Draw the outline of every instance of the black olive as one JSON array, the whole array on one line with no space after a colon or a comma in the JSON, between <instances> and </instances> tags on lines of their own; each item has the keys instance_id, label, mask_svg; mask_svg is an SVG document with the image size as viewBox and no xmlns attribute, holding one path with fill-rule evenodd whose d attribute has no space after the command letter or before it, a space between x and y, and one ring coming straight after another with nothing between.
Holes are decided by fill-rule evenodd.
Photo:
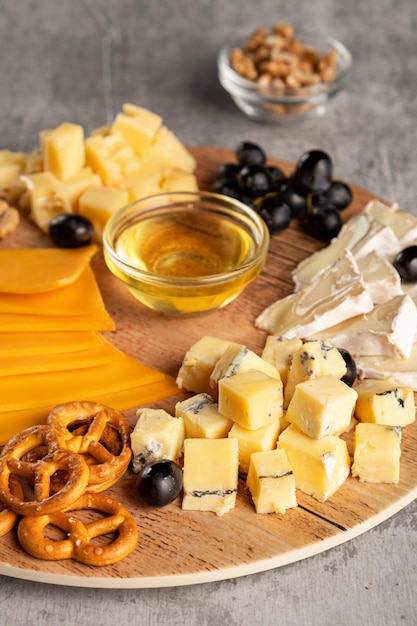
<instances>
[{"instance_id":1,"label":"black olive","mask_svg":"<svg viewBox=\"0 0 417 626\"><path fill-rule=\"evenodd\" d=\"M90 220L86 217L78 214L68 213L64 213L58 215L52 219L49 225L49 237L56 246L63 248L76 248L90 245L93 239L94 233L94 227Z\"/></svg>"}]
</instances>

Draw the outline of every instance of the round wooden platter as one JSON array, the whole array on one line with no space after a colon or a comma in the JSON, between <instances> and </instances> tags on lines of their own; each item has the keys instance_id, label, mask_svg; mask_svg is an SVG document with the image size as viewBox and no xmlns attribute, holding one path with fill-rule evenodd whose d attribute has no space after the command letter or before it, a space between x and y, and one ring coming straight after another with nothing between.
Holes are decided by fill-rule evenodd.
<instances>
[{"instance_id":1,"label":"round wooden platter","mask_svg":"<svg viewBox=\"0 0 417 626\"><path fill-rule=\"evenodd\" d=\"M351 476L325 504L297 491L298 506L282 514L256 515L244 478L240 478L236 508L221 517L209 512L182 512L180 498L163 509L153 509L141 504L135 492L135 476L129 472L109 491L134 514L139 530L139 542L132 554L114 566L90 567L72 561L46 562L29 557L20 547L14 530L0 539L0 574L54 584L104 588L142 588L187 585L222 580L268 570L317 554L353 538L384 521L414 500L417 495L417 422L403 429L401 479L397 485L361 483ZM260 354L267 336L253 325L256 317L267 305L292 291L291 268L321 245L304 234L295 222L288 230L271 238L270 252L265 269L239 298L222 310L195 318L177 319L161 316L142 308L106 268L100 251L92 262L108 310L115 320L117 330L107 335L115 345L142 361L175 377L186 350L203 335L209 334L240 342ZM198 162L197 175L202 189L208 188L214 179L219 164L234 159L234 152L206 147L190 148ZM17 231L0 245L8 247L47 246L51 243L32 225L23 221ZM344 214L345 219L362 208L374 195L353 186L354 202ZM176 401L184 396L179 395L155 404L173 413ZM289 163L270 160L289 172L293 168ZM125 413L133 425L135 412L133 408ZM352 452L352 434L347 434L346 439Z\"/></svg>"}]
</instances>

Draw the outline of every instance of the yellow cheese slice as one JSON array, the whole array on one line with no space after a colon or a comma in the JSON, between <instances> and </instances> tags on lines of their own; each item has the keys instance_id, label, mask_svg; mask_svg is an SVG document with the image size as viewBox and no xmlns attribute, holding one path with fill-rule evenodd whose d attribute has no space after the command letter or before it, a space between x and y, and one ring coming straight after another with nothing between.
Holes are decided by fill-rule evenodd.
<instances>
[{"instance_id":1,"label":"yellow cheese slice","mask_svg":"<svg viewBox=\"0 0 417 626\"><path fill-rule=\"evenodd\" d=\"M99 347L104 342L102 337L97 331L71 331L67 332L63 331L39 332L19 332L2 332L0 336L0 360L8 357L37 356L50 355L58 353L65 353Z\"/></svg>"},{"instance_id":2,"label":"yellow cheese slice","mask_svg":"<svg viewBox=\"0 0 417 626\"><path fill-rule=\"evenodd\" d=\"M31 315L7 313L0 313L0 332L3 331L9 332L14 331L61 331L110 331L115 329L115 323L106 311L95 314L88 315Z\"/></svg>"},{"instance_id":3,"label":"yellow cheese slice","mask_svg":"<svg viewBox=\"0 0 417 626\"><path fill-rule=\"evenodd\" d=\"M92 245L76 249L38 248L10 249L0 249L0 292L10 293L31 294L49 291L72 283L77 280L97 250L97 245Z\"/></svg>"},{"instance_id":4,"label":"yellow cheese slice","mask_svg":"<svg viewBox=\"0 0 417 626\"><path fill-rule=\"evenodd\" d=\"M102 403L116 410L121 411L146 405L174 395L178 394L178 388L173 378L162 374L159 380L146 384L142 384L126 389L109 393L99 391L80 398ZM57 403L12 411L0 412L0 446L4 445L12 436L24 429L35 425L45 423L47 416ZM67 401L71 401L79 398L74 395Z\"/></svg>"},{"instance_id":5,"label":"yellow cheese slice","mask_svg":"<svg viewBox=\"0 0 417 626\"><path fill-rule=\"evenodd\" d=\"M11 313L57 315L72 315L101 314L105 309L101 294L91 267L87 266L76 280L71 284L49 291L37 294L0 293L0 313Z\"/></svg>"}]
</instances>

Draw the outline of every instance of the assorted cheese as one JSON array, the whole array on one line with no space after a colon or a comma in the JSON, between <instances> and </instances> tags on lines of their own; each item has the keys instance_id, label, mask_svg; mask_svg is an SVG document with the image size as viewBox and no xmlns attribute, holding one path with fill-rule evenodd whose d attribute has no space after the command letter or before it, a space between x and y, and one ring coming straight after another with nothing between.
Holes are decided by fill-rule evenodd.
<instances>
[{"instance_id":1,"label":"assorted cheese","mask_svg":"<svg viewBox=\"0 0 417 626\"><path fill-rule=\"evenodd\" d=\"M126 204L156 193L199 190L194 172L196 165L195 159L171 130L164 125L161 117L155 113L137 105L126 103L109 126L96 129L87 138L82 125L65 122L55 128L43 130L39 133L39 146L33 154L15 153L6 150L0 151L0 189L2 197L22 208L27 208L31 220L47 233L51 219L61 213L78 212L90 219L94 225L96 242L100 242L105 223L113 213Z\"/></svg>"}]
</instances>

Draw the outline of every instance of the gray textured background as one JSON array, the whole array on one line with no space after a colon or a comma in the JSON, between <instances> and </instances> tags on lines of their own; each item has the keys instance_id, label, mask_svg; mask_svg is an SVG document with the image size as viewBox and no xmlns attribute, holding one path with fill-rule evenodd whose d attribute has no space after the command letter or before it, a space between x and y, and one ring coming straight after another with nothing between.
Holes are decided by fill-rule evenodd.
<instances>
[{"instance_id":1,"label":"gray textured background","mask_svg":"<svg viewBox=\"0 0 417 626\"><path fill-rule=\"evenodd\" d=\"M277 2L258 0L0 0L0 63L2 83L0 102L0 148L31 150L37 143L39 130L67 121L82 123L87 131L111 121L124 101L136 102L161 114L167 125L186 143L232 148L243 138L260 142L271 156L292 161L309 148L320 147L333 156L336 174L416 214L417 107L417 0L321 0ZM79 625L186 624L271 625L372 626L413 625L417 624L416 502L378 527L346 544L309 559L276 570L239 579L182 588L139 590L99 590L55 587L0 576L0 624L34 626ZM277 21L288 21L300 28L313 28L341 39L352 51L355 66L347 90L336 99L323 119L286 126L267 126L245 119L216 81L216 55L221 45L236 30Z\"/></svg>"}]
</instances>

